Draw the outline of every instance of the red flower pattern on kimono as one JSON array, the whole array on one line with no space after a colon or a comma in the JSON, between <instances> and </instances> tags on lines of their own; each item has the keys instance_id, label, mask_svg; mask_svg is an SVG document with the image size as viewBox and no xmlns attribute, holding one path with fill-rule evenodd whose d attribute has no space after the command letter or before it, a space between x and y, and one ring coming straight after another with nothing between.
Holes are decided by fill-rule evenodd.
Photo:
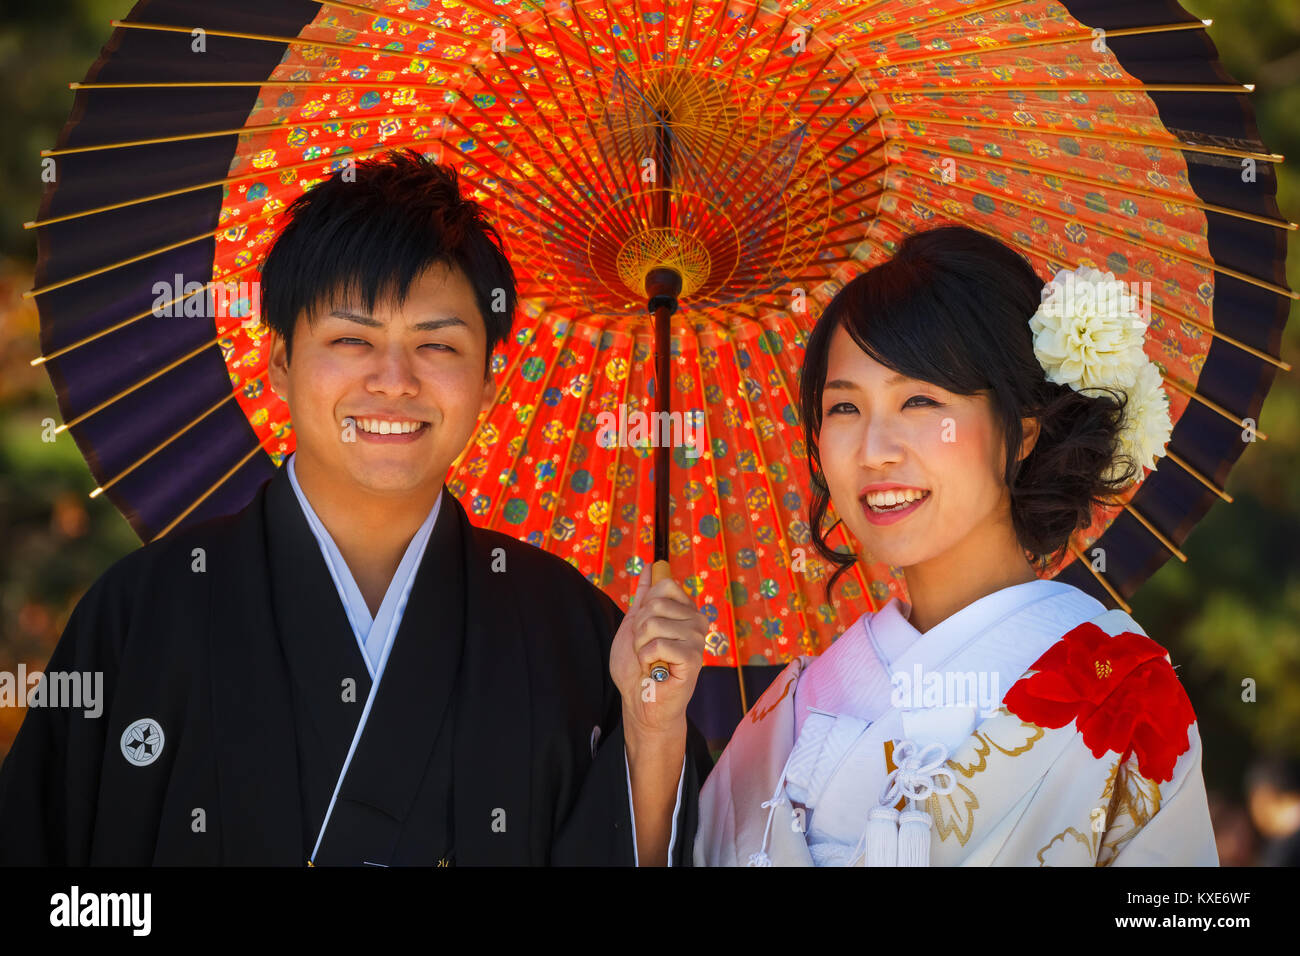
<instances>
[{"instance_id":1,"label":"red flower pattern on kimono","mask_svg":"<svg viewBox=\"0 0 1300 956\"><path fill-rule=\"evenodd\" d=\"M1008 710L1022 720L1053 730L1075 721L1085 743L1098 759L1109 750L1121 754L1121 762L1136 754L1140 774L1155 781L1171 781L1176 759L1190 748L1187 729L1195 720L1194 710L1163 649L1146 636L1128 631L1112 636L1090 622L1072 629L1042 655L1031 668L1035 673L1016 682L1003 699Z\"/></svg>"}]
</instances>

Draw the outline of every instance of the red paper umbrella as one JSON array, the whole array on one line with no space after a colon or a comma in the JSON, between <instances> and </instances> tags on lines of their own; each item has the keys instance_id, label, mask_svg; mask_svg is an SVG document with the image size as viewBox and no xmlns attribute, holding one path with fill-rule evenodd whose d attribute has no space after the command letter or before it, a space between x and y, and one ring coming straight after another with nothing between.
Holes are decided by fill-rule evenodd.
<instances>
[{"instance_id":1,"label":"red paper umbrella","mask_svg":"<svg viewBox=\"0 0 1300 956\"><path fill-rule=\"evenodd\" d=\"M521 309L512 338L492 360L501 395L447 480L475 519L563 556L624 605L657 535L677 578L713 621L707 664L754 667L754 683L795 654L817 654L854 619L905 589L898 568L862 562L828 602L824 565L810 548L807 468L794 397L805 337L824 304L848 279L889 256L907 233L949 220L975 225L1025 253L1045 281L1061 269L1088 265L1138 285L1152 306L1146 351L1162 373L1176 430L1158 469L1076 535L1064 563L1049 572L1119 604L1178 547L1215 499L1258 422L1291 299L1283 274L1288 224L1277 217L1272 155L1259 140L1244 88L1225 75L1201 23L1170 1L811 0L794 9L771 2L377 2L145 0L121 23L83 84L53 157L58 175L42 201L37 286L44 356L66 421L103 489L145 540L242 506L295 447L287 409L265 386L266 356L252 283L289 202L351 160L408 145L455 166L503 231L520 281ZM231 284L234 304L215 319L178 321L210 286ZM702 695L737 713L733 677L729 703L709 670ZM645 416L667 410L676 433L652 432ZM653 474L668 481L656 523ZM1077 556L1103 546L1106 571ZM664 322L658 342L648 305Z\"/></svg>"}]
</instances>

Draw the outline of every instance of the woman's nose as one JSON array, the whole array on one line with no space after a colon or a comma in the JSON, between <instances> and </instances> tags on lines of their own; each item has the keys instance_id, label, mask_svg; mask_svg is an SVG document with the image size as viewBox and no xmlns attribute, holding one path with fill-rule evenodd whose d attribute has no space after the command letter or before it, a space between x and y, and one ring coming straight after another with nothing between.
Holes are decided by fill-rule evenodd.
<instances>
[{"instance_id":1,"label":"woman's nose","mask_svg":"<svg viewBox=\"0 0 1300 956\"><path fill-rule=\"evenodd\" d=\"M886 465L898 463L902 457L902 445L898 431L891 422L876 418L865 421L859 449L859 465L868 469L878 469Z\"/></svg>"}]
</instances>

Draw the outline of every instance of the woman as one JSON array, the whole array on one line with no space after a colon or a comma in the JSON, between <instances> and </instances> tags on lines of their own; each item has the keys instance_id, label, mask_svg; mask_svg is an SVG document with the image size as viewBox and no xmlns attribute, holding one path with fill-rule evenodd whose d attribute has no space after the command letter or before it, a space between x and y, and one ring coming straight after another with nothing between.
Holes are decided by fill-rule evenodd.
<instances>
[{"instance_id":1,"label":"woman","mask_svg":"<svg viewBox=\"0 0 1300 956\"><path fill-rule=\"evenodd\" d=\"M743 719L702 791L696 865L1219 865L1203 783L1195 715L1164 651L1130 619L1069 584L1038 577L1061 559L1072 531L1088 524L1094 503L1121 492L1162 454L1171 426L1158 372L1143 353L1145 325L1118 281L1090 270L1059 274L1046 288L1022 256L982 232L948 226L908 237L893 258L851 281L826 308L807 343L800 395L813 487L811 522L815 547L836 568L826 594L858 558L827 545L827 503L870 558L903 569L908 595L858 619L821 657L794 659Z\"/></svg>"}]
</instances>

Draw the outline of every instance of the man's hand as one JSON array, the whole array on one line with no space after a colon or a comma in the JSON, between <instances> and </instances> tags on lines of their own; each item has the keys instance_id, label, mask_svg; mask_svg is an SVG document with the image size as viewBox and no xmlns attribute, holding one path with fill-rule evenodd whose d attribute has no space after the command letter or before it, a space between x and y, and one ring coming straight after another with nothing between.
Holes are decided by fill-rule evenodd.
<instances>
[{"instance_id":1,"label":"man's hand","mask_svg":"<svg viewBox=\"0 0 1300 956\"><path fill-rule=\"evenodd\" d=\"M625 737L654 737L666 734L684 741L686 708L692 696L702 666L705 636L709 629L708 621L677 583L668 576L651 586L651 567L647 566L640 576L632 605L622 622L611 647L610 673L622 696ZM661 684L650 678L651 666L658 661L668 665L669 675Z\"/></svg>"}]
</instances>

